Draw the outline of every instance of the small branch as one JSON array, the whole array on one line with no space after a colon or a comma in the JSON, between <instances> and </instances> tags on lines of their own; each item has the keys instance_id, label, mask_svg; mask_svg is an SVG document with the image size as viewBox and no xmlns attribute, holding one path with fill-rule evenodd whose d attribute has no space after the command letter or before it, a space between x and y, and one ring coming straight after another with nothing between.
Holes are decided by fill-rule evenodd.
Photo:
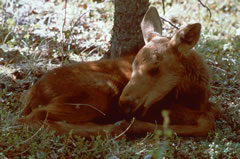
<instances>
[{"instance_id":1,"label":"small branch","mask_svg":"<svg viewBox=\"0 0 240 159\"><path fill-rule=\"evenodd\" d=\"M66 22L66 12L67 4L67 0L65 0L64 9L64 19L62 27L62 31L63 30Z\"/></svg>"},{"instance_id":2,"label":"small branch","mask_svg":"<svg viewBox=\"0 0 240 159\"><path fill-rule=\"evenodd\" d=\"M73 24L71 28L71 34L72 32L75 26L76 27L77 26L82 17L86 15L89 11L89 10L81 14Z\"/></svg>"},{"instance_id":3,"label":"small branch","mask_svg":"<svg viewBox=\"0 0 240 159\"><path fill-rule=\"evenodd\" d=\"M66 21L66 12L67 4L67 0L65 0L64 11L64 19L63 24L61 30L61 41L62 45L61 50L62 58L61 56L62 60L61 58L62 62L62 66L63 65L64 59L64 52L63 48L65 40L65 36L63 34L64 28Z\"/></svg>"},{"instance_id":4,"label":"small branch","mask_svg":"<svg viewBox=\"0 0 240 159\"><path fill-rule=\"evenodd\" d=\"M135 121L135 117L133 117L129 125L122 133L112 139L115 140L119 138L127 132L130 128L134 122Z\"/></svg>"},{"instance_id":5,"label":"small branch","mask_svg":"<svg viewBox=\"0 0 240 159\"><path fill-rule=\"evenodd\" d=\"M179 30L179 27L178 27L169 21L162 17L160 17L162 20L168 23L176 29Z\"/></svg>"},{"instance_id":6,"label":"small branch","mask_svg":"<svg viewBox=\"0 0 240 159\"><path fill-rule=\"evenodd\" d=\"M106 115L103 111L100 110L96 107L92 105L88 104L81 104L67 103L63 103L65 104L75 106L77 107L82 106L86 106L91 108L97 111L103 115L103 116L107 116Z\"/></svg>"},{"instance_id":7,"label":"small branch","mask_svg":"<svg viewBox=\"0 0 240 159\"><path fill-rule=\"evenodd\" d=\"M210 15L210 19L212 16L212 14L210 8L204 4L201 0L198 0L198 1L203 7L207 9ZM178 30L179 30L179 27L178 27L172 23L168 20L162 17L161 18L162 20L168 23L173 27ZM165 16L165 0L162 0L162 5L163 13Z\"/></svg>"},{"instance_id":8,"label":"small branch","mask_svg":"<svg viewBox=\"0 0 240 159\"><path fill-rule=\"evenodd\" d=\"M21 143L22 144L26 143L36 136L43 128L47 121L48 116L48 112L47 112L46 116L41 126L35 134L26 140Z\"/></svg>"},{"instance_id":9,"label":"small branch","mask_svg":"<svg viewBox=\"0 0 240 159\"><path fill-rule=\"evenodd\" d=\"M203 4L201 0L198 0L198 1L203 7L207 9L210 15L210 20L212 16L212 14L210 8L204 4Z\"/></svg>"},{"instance_id":10,"label":"small branch","mask_svg":"<svg viewBox=\"0 0 240 159\"><path fill-rule=\"evenodd\" d=\"M165 16L165 0L162 0L162 5L163 13Z\"/></svg>"},{"instance_id":11,"label":"small branch","mask_svg":"<svg viewBox=\"0 0 240 159\"><path fill-rule=\"evenodd\" d=\"M19 143L17 143L9 147L2 152L7 152L8 151L13 147L17 145L21 145L26 143L33 139L44 127L47 121L48 115L48 111L46 115L46 116L40 128L29 138Z\"/></svg>"}]
</instances>

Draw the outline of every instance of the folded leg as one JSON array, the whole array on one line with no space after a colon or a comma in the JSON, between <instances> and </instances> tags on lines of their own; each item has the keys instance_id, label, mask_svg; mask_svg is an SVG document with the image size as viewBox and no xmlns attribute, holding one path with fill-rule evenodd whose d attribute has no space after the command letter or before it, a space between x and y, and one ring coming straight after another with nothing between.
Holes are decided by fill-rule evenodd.
<instances>
[{"instance_id":1,"label":"folded leg","mask_svg":"<svg viewBox=\"0 0 240 159\"><path fill-rule=\"evenodd\" d=\"M176 106L175 109L169 109L170 115L169 114L170 120L170 125L167 127L177 133L180 136L207 136L209 131L213 131L215 128L215 119L213 115L213 113L209 112L198 111L194 111L187 108L186 107ZM132 136L141 136L146 135L147 132L153 132L157 129L163 130L163 126L156 122L157 123L147 121L143 119L139 120L136 120L131 126L127 133L127 135ZM124 122L120 124L123 128L123 129L129 126L128 122ZM159 111L159 118L161 117L161 113ZM158 121L157 118L156 121Z\"/></svg>"},{"instance_id":2,"label":"folded leg","mask_svg":"<svg viewBox=\"0 0 240 159\"><path fill-rule=\"evenodd\" d=\"M76 135L90 139L90 136L95 136L95 137L99 135L103 137L107 136L108 135L113 136L117 136L123 132L122 128L119 126L111 124L98 124L91 122L86 122L79 124L72 124L60 121L49 121L45 124L51 129L49 130L56 130L56 133L59 134L68 134L71 130L73 135Z\"/></svg>"},{"instance_id":3,"label":"folded leg","mask_svg":"<svg viewBox=\"0 0 240 159\"><path fill-rule=\"evenodd\" d=\"M68 134L71 130L74 136L75 135L76 135L87 138L90 138L90 136L96 136L100 135L104 137L108 134L112 136L114 136L118 135L123 132L122 127L112 124L99 124L89 121L85 121L86 119L80 116L79 115L79 119L77 122L76 114L68 113L70 112L52 111L48 107L44 107L42 108L34 109L30 114L23 118L19 120L21 122L30 124L32 128L38 129L42 126L46 127L57 132L55 133L59 135L62 134ZM89 119L91 118L87 117L85 118Z\"/></svg>"},{"instance_id":4,"label":"folded leg","mask_svg":"<svg viewBox=\"0 0 240 159\"><path fill-rule=\"evenodd\" d=\"M99 135L106 136L106 131L110 133L110 135L118 135L122 132L121 127L111 124L100 124L94 123L94 121L111 117L111 112L109 112L109 103L102 100L102 103L98 102L96 106L96 101L92 100L90 101L86 104L81 98L79 102L68 96L64 96L53 99L50 103L45 106L33 109L31 112L18 121L30 124L33 128L38 128L42 125L48 127L52 130L55 130L57 134L61 134L68 133L72 130L73 134L88 138L91 136L95 136Z\"/></svg>"}]
</instances>

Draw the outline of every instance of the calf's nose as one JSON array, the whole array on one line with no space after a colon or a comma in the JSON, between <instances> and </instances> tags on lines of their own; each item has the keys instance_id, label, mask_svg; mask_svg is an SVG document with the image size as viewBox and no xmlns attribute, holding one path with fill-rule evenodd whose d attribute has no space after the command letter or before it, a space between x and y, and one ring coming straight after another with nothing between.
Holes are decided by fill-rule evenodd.
<instances>
[{"instance_id":1,"label":"calf's nose","mask_svg":"<svg viewBox=\"0 0 240 159\"><path fill-rule=\"evenodd\" d=\"M129 96L120 96L119 103L119 110L121 113L128 114L132 113L132 109L133 111L135 106L136 106L136 102L137 100L130 99L132 98Z\"/></svg>"}]
</instances>

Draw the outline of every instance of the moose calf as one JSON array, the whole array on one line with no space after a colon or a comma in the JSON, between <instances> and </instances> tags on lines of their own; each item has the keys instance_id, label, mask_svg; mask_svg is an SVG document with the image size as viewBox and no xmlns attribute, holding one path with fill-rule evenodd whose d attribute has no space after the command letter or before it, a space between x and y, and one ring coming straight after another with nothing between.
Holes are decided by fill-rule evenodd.
<instances>
[{"instance_id":1,"label":"moose calf","mask_svg":"<svg viewBox=\"0 0 240 159\"><path fill-rule=\"evenodd\" d=\"M192 49L195 46L199 39L201 26L199 23L191 24L177 31L172 38L167 38L162 36L162 27L160 19L156 9L152 7L148 11L144 17L141 27L142 29L145 45L138 53L135 58L132 65L132 72L130 80L123 90L119 100L120 110L126 114L130 114L140 120L135 121L128 132L128 133L136 135L154 131L156 128L156 123L162 123L161 112L163 110L168 110L170 113L170 119L171 125L168 127L179 135L184 136L207 136L209 131L215 129L215 119L219 117L220 112L218 106L209 101L210 93L210 77L208 68L201 56L197 52ZM161 129L163 127L159 125L157 127Z\"/></svg>"},{"instance_id":2,"label":"moose calf","mask_svg":"<svg viewBox=\"0 0 240 159\"><path fill-rule=\"evenodd\" d=\"M124 120L124 116L135 116L137 119L130 128L127 134L139 135L144 134L149 131L153 131L156 127L155 120L159 123L158 127L161 128L161 111L165 109L169 110L171 123L170 128L174 130L177 134L184 136L206 136L209 131L214 129L218 110L216 105L209 102L210 91L209 86L209 73L206 65L198 53L192 49L199 39L201 25L197 23L188 25L176 33L173 37L169 39L162 36L162 25L158 14L156 8L152 7L146 12L141 24L145 45L136 56L132 55L118 58L91 62L84 62L55 69L47 73L27 92L23 102L24 109L23 112L24 117L19 121L31 124L34 126L45 125L59 133L67 133L72 129L74 134L84 137L87 137L100 135L105 136L105 129L112 135L118 135L128 127L128 122ZM114 125L115 122L121 120L120 126Z\"/></svg>"}]
</instances>

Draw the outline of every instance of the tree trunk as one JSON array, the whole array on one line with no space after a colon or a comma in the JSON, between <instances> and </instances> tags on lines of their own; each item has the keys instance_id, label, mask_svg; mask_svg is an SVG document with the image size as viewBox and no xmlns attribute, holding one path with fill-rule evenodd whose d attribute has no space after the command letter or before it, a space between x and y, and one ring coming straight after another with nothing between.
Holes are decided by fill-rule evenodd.
<instances>
[{"instance_id":1,"label":"tree trunk","mask_svg":"<svg viewBox=\"0 0 240 159\"><path fill-rule=\"evenodd\" d=\"M149 6L149 0L115 0L115 7L114 20L113 33L111 41L111 46L110 50L111 54L111 58L116 57L117 57L128 54L132 52L134 53L138 51L143 45L144 43L141 31L140 24L144 15L147 10Z\"/></svg>"}]
</instances>

